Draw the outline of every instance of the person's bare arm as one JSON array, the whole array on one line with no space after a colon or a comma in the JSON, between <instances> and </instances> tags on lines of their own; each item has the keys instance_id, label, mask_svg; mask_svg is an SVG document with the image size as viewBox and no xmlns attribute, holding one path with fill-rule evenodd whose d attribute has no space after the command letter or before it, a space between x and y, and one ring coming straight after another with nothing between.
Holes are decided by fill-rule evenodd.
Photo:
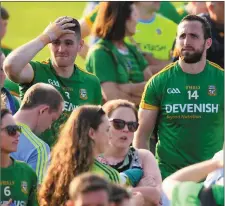
<instances>
[{"instance_id":1,"label":"person's bare arm","mask_svg":"<svg viewBox=\"0 0 225 206\"><path fill-rule=\"evenodd\" d=\"M66 34L74 34L74 31L68 30L67 28L75 25L72 23L67 23L73 20L71 19L73 18L66 17L68 18L60 17L53 23L48 26L41 35L11 52L7 58L5 59L3 67L5 72L10 79L15 82L20 83L28 83L32 81L34 75L34 71L29 63L37 53L41 50L49 43L50 43L60 37L61 35Z\"/></svg>"},{"instance_id":2,"label":"person's bare arm","mask_svg":"<svg viewBox=\"0 0 225 206\"><path fill-rule=\"evenodd\" d=\"M138 186L142 186L157 187L157 186L161 187L162 181L162 179L160 171L155 158L153 154L148 150L144 149L138 149L138 154L141 160L142 165L144 173L144 175L138 185Z\"/></svg>"},{"instance_id":3,"label":"person's bare arm","mask_svg":"<svg viewBox=\"0 0 225 206\"><path fill-rule=\"evenodd\" d=\"M153 72L152 71L151 66L147 66L144 71L144 80L147 81L153 76Z\"/></svg>"},{"instance_id":4,"label":"person's bare arm","mask_svg":"<svg viewBox=\"0 0 225 206\"><path fill-rule=\"evenodd\" d=\"M205 178L208 174L215 170L223 167L223 161L219 160L208 160L203 162L186 167L176 172L170 176L166 178L163 182L163 191L164 191L170 200L172 197L172 193L175 186L181 182L190 181L195 182L199 182Z\"/></svg>"},{"instance_id":5,"label":"person's bare arm","mask_svg":"<svg viewBox=\"0 0 225 206\"><path fill-rule=\"evenodd\" d=\"M137 105L139 105L141 99L141 93L143 92L145 83L129 84L120 84L112 82L105 82L101 84L101 85L107 101L114 99L126 99L136 104ZM134 88L135 90L135 91L131 89ZM139 94L140 96L138 96ZM133 95L134 94L136 95Z\"/></svg>"},{"instance_id":6,"label":"person's bare arm","mask_svg":"<svg viewBox=\"0 0 225 206\"><path fill-rule=\"evenodd\" d=\"M156 121L158 113L158 110L153 110L139 109L139 114L138 112L139 120L139 125L138 129L135 133L133 143L134 147L139 148L141 148L149 150L149 138L155 126Z\"/></svg>"}]
</instances>

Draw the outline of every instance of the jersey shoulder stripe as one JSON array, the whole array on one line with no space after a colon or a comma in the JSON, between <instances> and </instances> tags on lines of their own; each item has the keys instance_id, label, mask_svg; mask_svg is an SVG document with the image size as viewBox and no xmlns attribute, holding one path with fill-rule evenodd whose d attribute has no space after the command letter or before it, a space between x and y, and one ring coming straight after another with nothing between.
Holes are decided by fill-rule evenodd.
<instances>
[{"instance_id":1,"label":"jersey shoulder stripe","mask_svg":"<svg viewBox=\"0 0 225 206\"><path fill-rule=\"evenodd\" d=\"M208 61L211 66L213 66L213 67L218 69L224 72L224 69L217 64L213 62L209 61Z\"/></svg>"},{"instance_id":2,"label":"jersey shoulder stripe","mask_svg":"<svg viewBox=\"0 0 225 206\"><path fill-rule=\"evenodd\" d=\"M34 147L37 151L37 158L36 173L38 177L40 183L42 181L44 176L43 172L44 172L47 165L48 159L48 154L45 143L30 131L29 130L28 128L22 126L22 131L27 139L32 143Z\"/></svg>"},{"instance_id":3,"label":"jersey shoulder stripe","mask_svg":"<svg viewBox=\"0 0 225 206\"><path fill-rule=\"evenodd\" d=\"M114 170L114 169L107 166L103 164L98 162L98 161L95 160L95 162L96 166L97 166L106 173L113 182L117 182L118 184L119 180L118 175Z\"/></svg>"},{"instance_id":4,"label":"jersey shoulder stripe","mask_svg":"<svg viewBox=\"0 0 225 206\"><path fill-rule=\"evenodd\" d=\"M91 73L86 70L81 68L76 65L77 68L82 72L92 76L97 77L95 74Z\"/></svg>"}]
</instances>

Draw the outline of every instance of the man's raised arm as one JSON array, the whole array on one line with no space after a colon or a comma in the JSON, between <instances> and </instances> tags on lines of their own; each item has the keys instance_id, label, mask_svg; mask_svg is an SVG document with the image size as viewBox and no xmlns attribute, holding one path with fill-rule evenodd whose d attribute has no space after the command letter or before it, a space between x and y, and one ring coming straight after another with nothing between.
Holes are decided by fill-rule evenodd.
<instances>
[{"instance_id":1,"label":"man's raised arm","mask_svg":"<svg viewBox=\"0 0 225 206\"><path fill-rule=\"evenodd\" d=\"M72 23L71 24L72 18L68 17L59 17L55 22L50 24L44 31L43 33L34 39L16 49L8 55L4 62L3 68L8 77L13 81L19 83L28 83L32 81L34 75L34 71L29 63L39 51L43 49L48 43L50 43L60 37L61 35L66 34L72 34L75 32L67 29L68 28L76 25Z\"/></svg>"}]
</instances>

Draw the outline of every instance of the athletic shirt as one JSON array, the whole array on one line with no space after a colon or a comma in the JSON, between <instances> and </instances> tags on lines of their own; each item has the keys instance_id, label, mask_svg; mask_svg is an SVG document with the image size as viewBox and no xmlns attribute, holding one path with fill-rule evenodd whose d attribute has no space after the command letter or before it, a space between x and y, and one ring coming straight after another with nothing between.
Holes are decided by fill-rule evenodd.
<instances>
[{"instance_id":1,"label":"athletic shirt","mask_svg":"<svg viewBox=\"0 0 225 206\"><path fill-rule=\"evenodd\" d=\"M114 183L120 184L121 183L120 174L114 169L104 164L103 164L96 159L94 162L94 163L90 171L97 174L101 175L111 182Z\"/></svg>"},{"instance_id":2,"label":"athletic shirt","mask_svg":"<svg viewBox=\"0 0 225 206\"><path fill-rule=\"evenodd\" d=\"M87 104L100 105L102 102L101 87L98 78L94 75L84 70L79 68L78 66L74 65L74 71L70 78L65 78L57 75L56 71L54 69L50 60L43 62L35 62L31 61L30 64L33 68L34 74L33 80L29 83L24 84L20 84L20 96L22 100L23 97L28 88L35 84L40 82L50 84L58 90L62 96L64 100L64 107L63 112L57 120L52 124L51 129L47 130L39 136L43 140L51 147L55 144L58 134L60 126L65 123L72 111L78 107L82 105Z\"/></svg>"},{"instance_id":3,"label":"athletic shirt","mask_svg":"<svg viewBox=\"0 0 225 206\"><path fill-rule=\"evenodd\" d=\"M22 131L19 137L19 142L18 147L16 152L11 153L11 155L14 159L25 162L31 166L36 173L38 177L38 183L41 184L46 173L48 165L49 165L50 161L50 147L45 142L35 135L27 125L19 122L17 122L17 125L21 126Z\"/></svg>"},{"instance_id":4,"label":"athletic shirt","mask_svg":"<svg viewBox=\"0 0 225 206\"><path fill-rule=\"evenodd\" d=\"M204 70L197 74L190 74L183 72L177 61L169 65L150 79L146 85L143 94L140 107L147 110L158 110L158 136L159 140L156 147L156 156L163 179L178 170L189 165L206 160L211 159L215 153L222 149L224 138L224 70L214 63L207 61Z\"/></svg>"},{"instance_id":5,"label":"athletic shirt","mask_svg":"<svg viewBox=\"0 0 225 206\"><path fill-rule=\"evenodd\" d=\"M113 168L117 170L118 172L122 172L128 170L128 169L137 168L141 168L142 170L141 162L138 153L135 149L136 148L130 147L126 156L124 160L116 164L112 164L106 159L105 159L104 155L99 155L98 160L100 162L104 164L108 165Z\"/></svg>"},{"instance_id":6,"label":"athletic shirt","mask_svg":"<svg viewBox=\"0 0 225 206\"><path fill-rule=\"evenodd\" d=\"M172 49L174 41L176 37L177 25L172 21L159 14L155 13L155 15L152 19L148 20L139 20L139 21L136 27L136 32L133 37L135 41L136 41L142 52L146 52L152 54L153 57L160 60L168 60L172 57L170 57L170 53Z\"/></svg>"},{"instance_id":7,"label":"athletic shirt","mask_svg":"<svg viewBox=\"0 0 225 206\"><path fill-rule=\"evenodd\" d=\"M35 173L26 163L18 161L17 161L13 159L13 164L6 168L1 168L1 179L0 183L1 197L0 204L7 203L11 198L13 202L10 206L36 206L38 205L36 196L37 188L37 177Z\"/></svg>"}]
</instances>

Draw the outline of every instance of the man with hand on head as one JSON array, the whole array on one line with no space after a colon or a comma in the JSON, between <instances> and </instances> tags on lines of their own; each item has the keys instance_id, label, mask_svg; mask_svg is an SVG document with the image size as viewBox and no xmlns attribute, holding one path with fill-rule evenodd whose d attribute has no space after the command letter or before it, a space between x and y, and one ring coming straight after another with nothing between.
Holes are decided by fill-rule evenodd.
<instances>
[{"instance_id":1,"label":"man with hand on head","mask_svg":"<svg viewBox=\"0 0 225 206\"><path fill-rule=\"evenodd\" d=\"M82 47L83 43L81 36L80 26L77 20L70 17L60 17L46 28L43 33L34 39L14 50L6 59L4 63L4 70L9 78L20 85L20 95L22 99L27 89L34 84L40 82L51 84L60 92L64 100L64 112L53 126L51 130L48 130L40 136L51 148L55 143L60 125L64 123L67 119L72 110L83 104L92 104L97 105L101 104L102 99L100 83L97 77L79 68L74 62L78 53ZM43 49L47 44L51 54L51 58L45 62L37 62L31 61L39 51Z\"/></svg>"}]
</instances>

